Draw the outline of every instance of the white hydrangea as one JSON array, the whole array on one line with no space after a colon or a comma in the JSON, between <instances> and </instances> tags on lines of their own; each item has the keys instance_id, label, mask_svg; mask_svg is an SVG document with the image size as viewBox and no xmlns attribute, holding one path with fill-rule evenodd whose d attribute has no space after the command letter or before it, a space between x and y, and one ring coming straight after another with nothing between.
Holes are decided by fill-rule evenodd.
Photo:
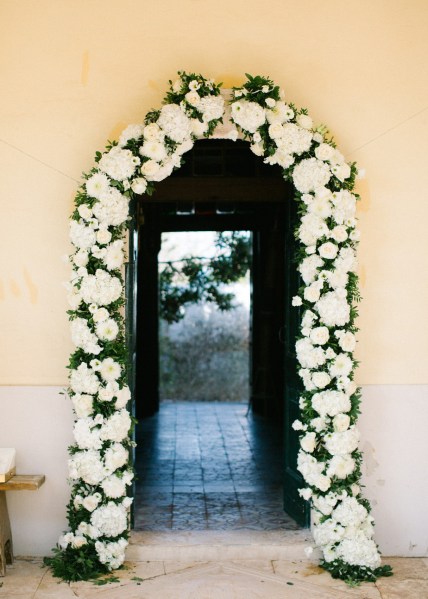
<instances>
[{"instance_id":1,"label":"white hydrangea","mask_svg":"<svg viewBox=\"0 0 428 599\"><path fill-rule=\"evenodd\" d=\"M258 103L245 100L240 100L233 103L231 107L232 120L244 130L254 134L266 121L266 115L265 111Z\"/></svg>"},{"instance_id":2,"label":"white hydrangea","mask_svg":"<svg viewBox=\"0 0 428 599\"><path fill-rule=\"evenodd\" d=\"M83 299L87 304L95 304L99 306L105 306L110 304L118 299L122 292L122 285L120 279L111 275L106 271L98 269L94 275L89 275L83 278L81 285L80 292Z\"/></svg>"},{"instance_id":3,"label":"white hydrangea","mask_svg":"<svg viewBox=\"0 0 428 599\"><path fill-rule=\"evenodd\" d=\"M342 432L327 433L324 439L324 444L328 452L332 455L343 455L351 453L357 449L359 440L359 434L357 429L353 426Z\"/></svg>"},{"instance_id":4,"label":"white hydrangea","mask_svg":"<svg viewBox=\"0 0 428 599\"><path fill-rule=\"evenodd\" d=\"M123 244L123 240L117 240L107 246L106 251L103 258L103 262L105 263L106 267L109 271L113 270L120 269L123 263L124 259Z\"/></svg>"},{"instance_id":5,"label":"white hydrangea","mask_svg":"<svg viewBox=\"0 0 428 599\"><path fill-rule=\"evenodd\" d=\"M298 268L304 282L307 285L311 284L315 279L320 269L324 264L323 260L319 256L314 254L305 258L301 263Z\"/></svg>"},{"instance_id":6,"label":"white hydrangea","mask_svg":"<svg viewBox=\"0 0 428 599\"><path fill-rule=\"evenodd\" d=\"M336 549L337 557L341 558L346 562L352 565L359 566L363 566L374 569L378 568L381 563L381 559L375 543L372 539L368 539L364 534L360 533L356 538L348 539L343 539Z\"/></svg>"},{"instance_id":7,"label":"white hydrangea","mask_svg":"<svg viewBox=\"0 0 428 599\"><path fill-rule=\"evenodd\" d=\"M319 495L313 495L312 500L314 507L324 515L330 515L332 512L336 504L337 504L338 498L336 493L329 493L325 496Z\"/></svg>"},{"instance_id":8,"label":"white hydrangea","mask_svg":"<svg viewBox=\"0 0 428 599\"><path fill-rule=\"evenodd\" d=\"M287 123L282 126L282 135L276 139L276 145L285 153L290 155L292 154L299 155L309 150L312 142L312 134L304 128L292 123ZM273 128L275 125L271 125Z\"/></svg>"},{"instance_id":9,"label":"white hydrangea","mask_svg":"<svg viewBox=\"0 0 428 599\"><path fill-rule=\"evenodd\" d=\"M116 499L125 496L126 492L126 486L130 483L129 476L125 476L126 472L123 476L120 476L113 474L109 476L102 481L101 486L106 496L107 497Z\"/></svg>"},{"instance_id":10,"label":"white hydrangea","mask_svg":"<svg viewBox=\"0 0 428 599\"><path fill-rule=\"evenodd\" d=\"M323 491L327 491L331 484L331 479L324 474L324 469L325 465L321 462L318 462L315 457L301 450L300 450L298 454L297 466L303 477L308 484L316 487Z\"/></svg>"},{"instance_id":11,"label":"white hydrangea","mask_svg":"<svg viewBox=\"0 0 428 599\"><path fill-rule=\"evenodd\" d=\"M119 147L123 147L127 144L129 140L134 139L138 139L142 137L145 128L143 124L131 124L124 129L119 138L119 142L118 143Z\"/></svg>"},{"instance_id":12,"label":"white hydrangea","mask_svg":"<svg viewBox=\"0 0 428 599\"><path fill-rule=\"evenodd\" d=\"M327 237L329 234L329 230L323 218L322 218L316 214L308 213L302 217L298 232L298 236L300 240L304 245L309 246L315 245L318 240L323 237Z\"/></svg>"},{"instance_id":13,"label":"white hydrangea","mask_svg":"<svg viewBox=\"0 0 428 599\"><path fill-rule=\"evenodd\" d=\"M331 175L330 170L327 164L315 158L308 158L299 162L293 169L293 181L296 189L302 193L308 193L316 190L317 188L325 186L329 182Z\"/></svg>"},{"instance_id":14,"label":"white hydrangea","mask_svg":"<svg viewBox=\"0 0 428 599\"><path fill-rule=\"evenodd\" d=\"M70 324L71 335L72 341L77 348L81 348L87 353L97 355L101 352L102 348L98 344L98 337L92 332L88 326L86 319L81 318L73 319Z\"/></svg>"},{"instance_id":15,"label":"white hydrangea","mask_svg":"<svg viewBox=\"0 0 428 599\"><path fill-rule=\"evenodd\" d=\"M123 409L116 412L105 421L101 428L100 433L100 439L118 442L122 442L128 435L131 425L131 419L127 410Z\"/></svg>"},{"instance_id":16,"label":"white hydrangea","mask_svg":"<svg viewBox=\"0 0 428 599\"><path fill-rule=\"evenodd\" d=\"M116 396L116 400L115 407L118 409L124 408L130 400L131 398L131 394L130 390L128 386L124 386L123 388L117 391Z\"/></svg>"},{"instance_id":17,"label":"white hydrangea","mask_svg":"<svg viewBox=\"0 0 428 599\"><path fill-rule=\"evenodd\" d=\"M139 158L133 155L133 153L129 150L125 150L118 146L113 146L108 152L104 153L99 162L99 168L111 178L118 181L123 181L130 178L134 173L136 168L141 162Z\"/></svg>"},{"instance_id":18,"label":"white hydrangea","mask_svg":"<svg viewBox=\"0 0 428 599\"><path fill-rule=\"evenodd\" d=\"M366 508L353 497L346 497L341 501L332 514L332 519L339 523L344 527L351 526L356 526L365 521L368 515Z\"/></svg>"},{"instance_id":19,"label":"white hydrangea","mask_svg":"<svg viewBox=\"0 0 428 599\"><path fill-rule=\"evenodd\" d=\"M347 301L346 297L341 296L337 291L333 291L327 293L321 297L315 305L316 309L318 312L322 323L329 327L343 326L349 322L350 318L350 307Z\"/></svg>"},{"instance_id":20,"label":"white hydrangea","mask_svg":"<svg viewBox=\"0 0 428 599\"><path fill-rule=\"evenodd\" d=\"M333 212L333 217L335 221L338 225L343 225L347 220L355 217L356 207L356 196L347 190L342 190L333 193L332 201L334 205Z\"/></svg>"},{"instance_id":21,"label":"white hydrangea","mask_svg":"<svg viewBox=\"0 0 428 599\"><path fill-rule=\"evenodd\" d=\"M340 479L344 479L348 477L355 469L355 462L353 458L349 455L335 455L328 463L327 471L327 475L331 477L335 476Z\"/></svg>"},{"instance_id":22,"label":"white hydrangea","mask_svg":"<svg viewBox=\"0 0 428 599\"><path fill-rule=\"evenodd\" d=\"M127 512L123 507L112 502L110 502L98 508L91 514L91 524L101 531L102 536L111 537L116 537L122 533L127 527Z\"/></svg>"},{"instance_id":23,"label":"white hydrangea","mask_svg":"<svg viewBox=\"0 0 428 599\"><path fill-rule=\"evenodd\" d=\"M108 472L113 472L123 466L128 462L129 458L129 453L127 449L120 443L113 443L106 451L104 456L105 466Z\"/></svg>"},{"instance_id":24,"label":"white hydrangea","mask_svg":"<svg viewBox=\"0 0 428 599\"><path fill-rule=\"evenodd\" d=\"M113 188L110 192L103 195L93 206L93 213L100 223L105 226L119 226L127 220L129 211L129 200L126 196L122 195L118 189Z\"/></svg>"},{"instance_id":25,"label":"white hydrangea","mask_svg":"<svg viewBox=\"0 0 428 599\"><path fill-rule=\"evenodd\" d=\"M96 234L93 228L85 225L74 220L70 221L70 237L72 244L81 249L89 249L95 244L96 240Z\"/></svg>"},{"instance_id":26,"label":"white hydrangea","mask_svg":"<svg viewBox=\"0 0 428 599\"><path fill-rule=\"evenodd\" d=\"M334 416L337 414L349 411L351 408L351 403L349 397L343 392L335 390L328 390L315 393L312 397L311 402L312 406L320 416Z\"/></svg>"},{"instance_id":27,"label":"white hydrangea","mask_svg":"<svg viewBox=\"0 0 428 599\"><path fill-rule=\"evenodd\" d=\"M159 118L157 122L158 126L162 129L165 135L177 143L180 143L191 136L191 126L190 119L188 118L180 107L174 104L168 104L162 107Z\"/></svg>"},{"instance_id":28,"label":"white hydrangea","mask_svg":"<svg viewBox=\"0 0 428 599\"><path fill-rule=\"evenodd\" d=\"M283 101L277 101L275 105L272 109L266 111L266 118L269 123L283 123L292 120L294 116L294 110Z\"/></svg>"},{"instance_id":29,"label":"white hydrangea","mask_svg":"<svg viewBox=\"0 0 428 599\"><path fill-rule=\"evenodd\" d=\"M344 527L339 524L335 521L331 519L328 519L322 523L321 523L314 527L313 534L315 542L317 546L333 545L343 539L345 531Z\"/></svg>"},{"instance_id":30,"label":"white hydrangea","mask_svg":"<svg viewBox=\"0 0 428 599\"><path fill-rule=\"evenodd\" d=\"M80 449L89 449L98 450L102 448L102 443L100 436L99 428L94 428L94 420L90 417L78 419L74 425L73 432L74 438L77 444Z\"/></svg>"},{"instance_id":31,"label":"white hydrangea","mask_svg":"<svg viewBox=\"0 0 428 599\"><path fill-rule=\"evenodd\" d=\"M81 479L88 484L93 485L97 485L105 478L106 474L105 468L99 451L95 450L84 450L76 453L68 460L70 479Z\"/></svg>"},{"instance_id":32,"label":"white hydrangea","mask_svg":"<svg viewBox=\"0 0 428 599\"><path fill-rule=\"evenodd\" d=\"M70 375L70 386L74 393L94 394L99 390L99 379L91 368L90 369L86 363L82 363L76 369L72 369Z\"/></svg>"},{"instance_id":33,"label":"white hydrangea","mask_svg":"<svg viewBox=\"0 0 428 599\"><path fill-rule=\"evenodd\" d=\"M223 117L224 111L224 101L223 96L220 95L216 96L207 96L201 99L198 106L198 109L202 114L203 121L207 123L207 122L219 119Z\"/></svg>"},{"instance_id":34,"label":"white hydrangea","mask_svg":"<svg viewBox=\"0 0 428 599\"><path fill-rule=\"evenodd\" d=\"M80 418L86 418L93 413L93 398L91 395L77 393L77 394L73 395L72 398L73 407L77 417Z\"/></svg>"},{"instance_id":35,"label":"white hydrangea","mask_svg":"<svg viewBox=\"0 0 428 599\"><path fill-rule=\"evenodd\" d=\"M326 359L325 353L321 347L314 347L310 340L306 338L302 338L296 342L296 351L297 359L300 364L303 368L307 368L312 369L321 366L325 363Z\"/></svg>"},{"instance_id":36,"label":"white hydrangea","mask_svg":"<svg viewBox=\"0 0 428 599\"><path fill-rule=\"evenodd\" d=\"M113 543L97 541L95 544L95 548L101 563L106 564L110 570L119 568L123 563L125 559L125 550L129 542L122 538Z\"/></svg>"}]
</instances>

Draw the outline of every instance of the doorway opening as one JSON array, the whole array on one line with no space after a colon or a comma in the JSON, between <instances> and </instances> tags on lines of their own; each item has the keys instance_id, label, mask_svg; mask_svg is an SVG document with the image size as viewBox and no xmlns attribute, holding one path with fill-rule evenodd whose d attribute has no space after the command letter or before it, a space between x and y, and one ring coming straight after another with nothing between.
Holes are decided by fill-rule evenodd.
<instances>
[{"instance_id":1,"label":"doorway opening","mask_svg":"<svg viewBox=\"0 0 428 599\"><path fill-rule=\"evenodd\" d=\"M297 291L298 279L294 263L294 224L296 220L291 187L284 182L280 170L266 165L251 153L246 143L221 140L198 141L187 156L185 166L159 185L154 196L138 203L134 227L133 246L136 268L134 319L134 392L137 419L135 463L137 474L134 507L134 528L146 530L246 528L262 530L308 526L308 507L297 492L304 482L296 469L297 435L290 427L298 411L299 386L294 353L295 336L298 329L299 314L290 310L292 296ZM241 404L177 401L161 402L159 316L159 255L163 233L184 231L250 231L252 239L250 340L249 344L248 395Z\"/></svg>"}]
</instances>

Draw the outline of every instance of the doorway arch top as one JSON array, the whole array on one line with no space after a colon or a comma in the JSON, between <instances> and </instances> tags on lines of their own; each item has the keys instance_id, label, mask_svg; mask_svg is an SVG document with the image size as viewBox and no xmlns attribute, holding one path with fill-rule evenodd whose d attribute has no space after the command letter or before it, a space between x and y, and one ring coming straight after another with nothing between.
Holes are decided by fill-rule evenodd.
<instances>
[{"instance_id":1,"label":"doorway arch top","mask_svg":"<svg viewBox=\"0 0 428 599\"><path fill-rule=\"evenodd\" d=\"M126 381L126 342L122 308L125 302L122 270L124 238L128 225L129 201L139 194L153 194L156 183L170 176L197 138L245 139L266 164L281 166L283 177L293 184L300 220L296 230L298 268L303 282L292 304L303 313L295 348L303 387L300 397L301 416L292 425L300 434L299 469L307 483L300 494L311 502L314 512L314 540L323 553L322 566L336 576L350 580L365 580L388 573L388 566L381 567L367 501L362 495L359 483L362 457L358 449L358 432L355 427L360 397L354 380L355 303L359 298L354 260L358 238L355 215L357 197L353 192L357 166L347 163L323 127L315 127L307 112L286 101L283 91L268 78L247 76L247 81L225 100L219 85L200 75L181 72L169 87L162 108L147 113L144 124L128 126L118 140L96 155L96 163L78 192L69 235L75 248L71 258L73 269L70 291L72 337L77 349L70 358L70 393L76 417L69 467L73 484L69 510L70 531L60 538L61 550L51 563L59 571L67 571L70 578L81 576L78 565L83 554L92 572L120 567L128 540L127 511L132 500L124 495L132 479L127 456L131 418L125 407L131 396Z\"/></svg>"}]
</instances>

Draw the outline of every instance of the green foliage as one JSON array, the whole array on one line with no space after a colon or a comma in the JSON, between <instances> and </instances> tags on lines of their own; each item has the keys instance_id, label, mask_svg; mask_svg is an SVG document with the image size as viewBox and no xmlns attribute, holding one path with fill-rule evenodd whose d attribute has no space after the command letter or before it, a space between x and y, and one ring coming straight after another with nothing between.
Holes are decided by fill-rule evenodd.
<instances>
[{"instance_id":1,"label":"green foliage","mask_svg":"<svg viewBox=\"0 0 428 599\"><path fill-rule=\"evenodd\" d=\"M160 298L160 315L167 323L179 322L184 316L186 306L205 302L212 302L221 310L227 311L233 308L234 295L221 290L220 285L233 283L239 281L249 270L251 262L251 243L249 235L244 232L223 232L217 234L215 245L218 253L211 259L197 257L185 258L178 261L171 261L165 262L159 276Z\"/></svg>"},{"instance_id":2,"label":"green foliage","mask_svg":"<svg viewBox=\"0 0 428 599\"><path fill-rule=\"evenodd\" d=\"M78 549L74 549L70 546L65 549L53 548L53 557L44 557L44 565L50 568L54 576L68 582L73 582L91 580L97 579L104 574L109 572L108 568L99 561L99 557L96 552L94 544L88 544Z\"/></svg>"},{"instance_id":3,"label":"green foliage","mask_svg":"<svg viewBox=\"0 0 428 599\"><path fill-rule=\"evenodd\" d=\"M333 578L342 580L352 587L357 586L362 582L374 582L381 577L388 577L394 575L391 566L385 565L374 569L363 566L357 566L347 563L340 559L338 559L331 562L321 561L320 566L329 572Z\"/></svg>"}]
</instances>

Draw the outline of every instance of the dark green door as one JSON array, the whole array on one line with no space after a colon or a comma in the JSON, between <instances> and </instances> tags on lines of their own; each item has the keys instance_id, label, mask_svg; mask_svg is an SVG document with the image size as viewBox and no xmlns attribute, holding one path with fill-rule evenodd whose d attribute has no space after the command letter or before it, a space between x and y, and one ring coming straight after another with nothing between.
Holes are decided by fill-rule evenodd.
<instances>
[{"instance_id":1,"label":"dark green door","mask_svg":"<svg viewBox=\"0 0 428 599\"><path fill-rule=\"evenodd\" d=\"M284 510L303 527L308 527L310 523L309 503L300 497L298 489L305 486L304 480L297 468L297 456L299 448L298 434L292 427L292 423L299 418L299 396L302 389L302 384L297 371L298 367L295 351L295 341L298 333L301 316L301 309L291 306L292 298L297 293L299 286L299 276L294 259L296 244L294 236L294 230L298 219L297 210L297 203L290 197L287 203L285 258L285 304L284 369L285 410L284 427Z\"/></svg>"}]
</instances>

